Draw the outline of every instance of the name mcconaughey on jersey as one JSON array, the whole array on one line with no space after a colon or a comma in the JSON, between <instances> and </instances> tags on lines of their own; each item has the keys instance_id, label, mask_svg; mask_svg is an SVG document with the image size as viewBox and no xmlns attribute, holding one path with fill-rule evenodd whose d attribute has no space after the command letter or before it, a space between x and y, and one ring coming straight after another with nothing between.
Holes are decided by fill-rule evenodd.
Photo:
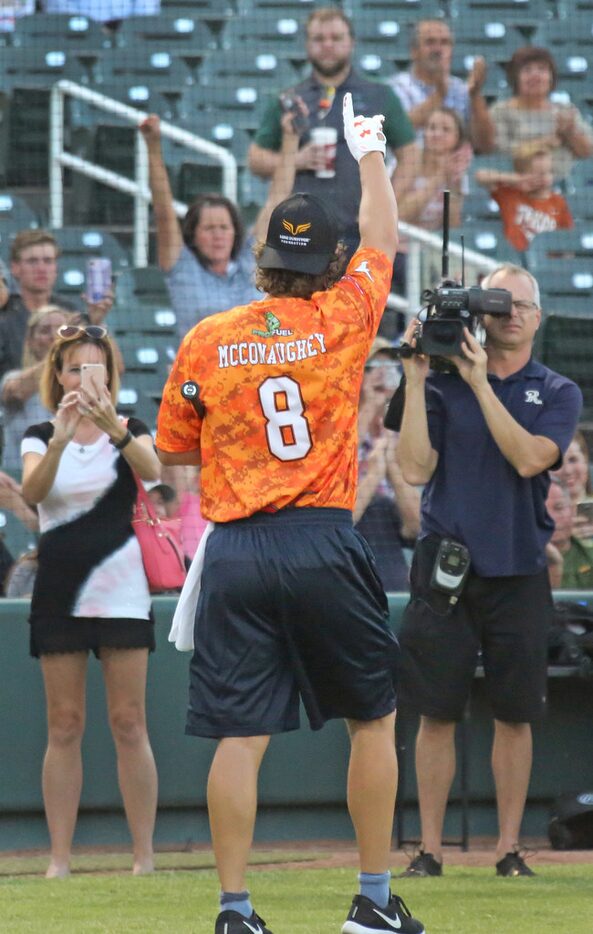
<instances>
[{"instance_id":1,"label":"name mcconaughey on jersey","mask_svg":"<svg viewBox=\"0 0 593 934\"><path fill-rule=\"evenodd\" d=\"M218 364L219 368L254 365L267 365L291 363L326 353L324 335L320 333L315 333L306 338L290 340L285 342L277 341L246 341L235 343L218 345Z\"/></svg>"}]
</instances>

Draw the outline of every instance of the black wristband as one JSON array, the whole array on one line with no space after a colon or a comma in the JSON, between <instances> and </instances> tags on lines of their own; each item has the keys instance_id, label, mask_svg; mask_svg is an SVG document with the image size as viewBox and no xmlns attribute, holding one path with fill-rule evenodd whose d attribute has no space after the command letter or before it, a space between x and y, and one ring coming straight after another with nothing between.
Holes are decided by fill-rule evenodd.
<instances>
[{"instance_id":1,"label":"black wristband","mask_svg":"<svg viewBox=\"0 0 593 934\"><path fill-rule=\"evenodd\" d=\"M111 438L111 443L116 449L121 451L124 448L132 441L134 436L128 428L123 438L118 442L114 442Z\"/></svg>"}]
</instances>

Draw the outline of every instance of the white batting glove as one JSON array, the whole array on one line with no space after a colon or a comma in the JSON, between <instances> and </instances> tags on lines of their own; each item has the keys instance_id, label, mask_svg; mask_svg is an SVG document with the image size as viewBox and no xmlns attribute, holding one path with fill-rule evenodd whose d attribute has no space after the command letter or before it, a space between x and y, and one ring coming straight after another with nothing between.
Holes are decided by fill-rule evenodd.
<instances>
[{"instance_id":1,"label":"white batting glove","mask_svg":"<svg viewBox=\"0 0 593 934\"><path fill-rule=\"evenodd\" d=\"M382 129L382 125L385 118L382 114L371 117L354 116L351 92L344 94L343 105L344 135L351 154L358 162L367 153L376 151L381 152L385 157L386 145L386 138Z\"/></svg>"}]
</instances>

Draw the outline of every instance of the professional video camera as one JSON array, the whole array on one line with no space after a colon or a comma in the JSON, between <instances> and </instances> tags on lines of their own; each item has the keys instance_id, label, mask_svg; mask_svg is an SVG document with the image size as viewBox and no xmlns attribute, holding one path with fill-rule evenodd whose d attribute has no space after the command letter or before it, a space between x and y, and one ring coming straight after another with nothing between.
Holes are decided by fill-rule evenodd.
<instances>
[{"instance_id":1,"label":"professional video camera","mask_svg":"<svg viewBox=\"0 0 593 934\"><path fill-rule=\"evenodd\" d=\"M495 288L483 289L479 286L465 287L448 278L449 202L449 191L444 191L443 220L442 279L440 286L433 290L426 290L422 293L423 307L421 311L426 310L426 318L415 334L416 344L414 348L404 342L400 347L400 356L408 357L415 353L440 357L462 355L463 328L467 327L474 334L479 316L486 314L493 315L511 315L512 297L508 290Z\"/></svg>"}]
</instances>

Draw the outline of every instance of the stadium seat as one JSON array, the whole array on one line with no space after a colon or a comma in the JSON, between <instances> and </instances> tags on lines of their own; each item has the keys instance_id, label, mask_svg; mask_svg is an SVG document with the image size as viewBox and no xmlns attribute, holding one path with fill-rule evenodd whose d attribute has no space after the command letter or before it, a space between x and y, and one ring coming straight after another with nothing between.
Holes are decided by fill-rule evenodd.
<instances>
[{"instance_id":1,"label":"stadium seat","mask_svg":"<svg viewBox=\"0 0 593 934\"><path fill-rule=\"evenodd\" d=\"M356 35L358 35L358 25L369 12L373 13L378 12L401 19L416 21L422 18L444 18L449 12L450 3L445 0L408 0L343 0L342 6L347 14L352 18Z\"/></svg>"},{"instance_id":2,"label":"stadium seat","mask_svg":"<svg viewBox=\"0 0 593 934\"><path fill-rule=\"evenodd\" d=\"M526 36L530 35L534 29L540 22L553 16L554 11L548 0L462 0L454 0L453 10L456 17L471 17L485 13L489 15L499 17L506 23L511 23L515 26L525 31ZM454 20L453 28L456 32L456 20Z\"/></svg>"},{"instance_id":3,"label":"stadium seat","mask_svg":"<svg viewBox=\"0 0 593 934\"><path fill-rule=\"evenodd\" d=\"M236 128L254 131L259 127L262 114L270 95L277 96L277 88L270 88L270 82L266 79L251 79L242 84L227 85L196 85L188 89L182 96L179 102L179 117L188 127L197 113L215 115L224 122L230 122Z\"/></svg>"},{"instance_id":4,"label":"stadium seat","mask_svg":"<svg viewBox=\"0 0 593 934\"><path fill-rule=\"evenodd\" d=\"M508 62L516 49L526 44L526 38L514 24L507 24L503 11L499 16L498 11L494 10L490 13L481 13L475 12L470 15L465 15L455 20L453 27L455 38L454 54L457 62L461 56L462 61L469 56L481 55L485 57L489 64L493 62Z\"/></svg>"},{"instance_id":5,"label":"stadium seat","mask_svg":"<svg viewBox=\"0 0 593 934\"><path fill-rule=\"evenodd\" d=\"M586 260L579 265L573 263L569 269L563 264L561 269L551 268L544 268L538 271L537 277L542 295L542 307L557 311L561 308L564 301L583 301L587 299L590 304L593 299L593 269L590 261Z\"/></svg>"},{"instance_id":6,"label":"stadium seat","mask_svg":"<svg viewBox=\"0 0 593 934\"><path fill-rule=\"evenodd\" d=\"M545 365L575 381L582 391L584 403L582 419L591 419L593 415L593 367L591 363L593 356L593 317L574 317L563 315L550 314L545 317L542 328L541 351L541 360Z\"/></svg>"},{"instance_id":7,"label":"stadium seat","mask_svg":"<svg viewBox=\"0 0 593 934\"><path fill-rule=\"evenodd\" d=\"M581 189L567 195L567 201L573 217L579 220L592 222L593 218L593 186L583 186Z\"/></svg>"},{"instance_id":8,"label":"stadium seat","mask_svg":"<svg viewBox=\"0 0 593 934\"><path fill-rule=\"evenodd\" d=\"M475 178L475 174L478 170L483 169L503 171L512 171L512 161L509 155L501 153L493 153L491 154L475 156L469 167L468 173L469 193L477 192L484 193L485 189L476 182Z\"/></svg>"},{"instance_id":9,"label":"stadium seat","mask_svg":"<svg viewBox=\"0 0 593 934\"><path fill-rule=\"evenodd\" d=\"M48 180L49 90L52 84L64 77L83 84L89 83L89 74L81 62L71 53L61 49L41 51L35 48L8 48L3 50L0 59L0 83L4 93L10 96L8 126L5 132L8 142L6 177L8 184L22 186L47 186Z\"/></svg>"},{"instance_id":10,"label":"stadium seat","mask_svg":"<svg viewBox=\"0 0 593 934\"><path fill-rule=\"evenodd\" d=\"M125 373L127 381L134 384L136 374L144 374L139 384L144 390L148 388L153 395L159 395L166 380L171 366L175 358L178 344L177 339L166 334L135 334L127 336L117 336L117 342L125 363Z\"/></svg>"},{"instance_id":11,"label":"stadium seat","mask_svg":"<svg viewBox=\"0 0 593 934\"><path fill-rule=\"evenodd\" d=\"M528 265L530 270L537 276L542 269L551 269L555 263L561 262L566 269L582 270L584 263L590 264L593 259L593 222L578 221L572 230L560 230L540 234L536 236L527 253Z\"/></svg>"},{"instance_id":12,"label":"stadium seat","mask_svg":"<svg viewBox=\"0 0 593 934\"><path fill-rule=\"evenodd\" d=\"M101 231L86 227L67 226L60 228L53 228L51 232L58 242L62 257L67 257L85 264L87 259L91 257L102 256L110 259L114 273L130 266L130 258L128 252L114 235L107 231Z\"/></svg>"},{"instance_id":13,"label":"stadium seat","mask_svg":"<svg viewBox=\"0 0 593 934\"><path fill-rule=\"evenodd\" d=\"M534 44L548 48L554 57L558 72L559 79L562 85L583 84L590 80L591 69L589 64L593 39L593 11L574 12L569 18L561 20L547 20L540 23L532 39Z\"/></svg>"},{"instance_id":14,"label":"stadium seat","mask_svg":"<svg viewBox=\"0 0 593 934\"><path fill-rule=\"evenodd\" d=\"M4 191L0 191L0 223L3 225L9 223L14 225L15 232L28 227L34 228L40 226L39 217L24 198L10 192Z\"/></svg>"},{"instance_id":15,"label":"stadium seat","mask_svg":"<svg viewBox=\"0 0 593 934\"><path fill-rule=\"evenodd\" d=\"M251 79L266 78L270 81L270 86L279 89L293 85L298 79L298 74L288 61L273 52L268 51L260 52L255 49L246 50L237 49L223 51L209 57L203 64L201 70L201 81L203 85L222 85L229 86L246 83Z\"/></svg>"},{"instance_id":16,"label":"stadium seat","mask_svg":"<svg viewBox=\"0 0 593 934\"><path fill-rule=\"evenodd\" d=\"M134 334L139 335L166 334L178 341L175 313L169 304L155 304L127 301L123 304L117 302L109 312L107 324L111 332L117 336Z\"/></svg>"},{"instance_id":17,"label":"stadium seat","mask_svg":"<svg viewBox=\"0 0 593 934\"><path fill-rule=\"evenodd\" d=\"M566 181L566 185L568 194L578 196L585 193L589 190L593 190L593 161L591 158L575 161L572 167L571 172Z\"/></svg>"},{"instance_id":18,"label":"stadium seat","mask_svg":"<svg viewBox=\"0 0 593 934\"><path fill-rule=\"evenodd\" d=\"M164 13L157 16L142 16L130 17L122 22L117 32L115 41L118 48L126 49L126 54L146 57L159 52L168 52L174 57L183 61L194 80L197 80L199 68L206 55L216 47L216 40L207 23L198 17L193 17L188 9L183 15Z\"/></svg>"},{"instance_id":19,"label":"stadium seat","mask_svg":"<svg viewBox=\"0 0 593 934\"><path fill-rule=\"evenodd\" d=\"M303 16L302 8L296 12L289 8L276 10L265 8L259 8L251 13L235 17L226 24L221 34L220 47L225 50L252 48L259 45L259 52L271 52L283 59L289 60L297 73L301 73L307 60L305 45L305 28L306 14Z\"/></svg>"},{"instance_id":20,"label":"stadium seat","mask_svg":"<svg viewBox=\"0 0 593 934\"><path fill-rule=\"evenodd\" d=\"M121 271L116 284L116 300L118 305L125 306L129 303L154 306L159 305L170 308L170 297L163 273L158 266L150 265L144 267L130 267Z\"/></svg>"},{"instance_id":21,"label":"stadium seat","mask_svg":"<svg viewBox=\"0 0 593 934\"><path fill-rule=\"evenodd\" d=\"M463 216L466 221L476 221L481 223L493 221L500 222L500 211L497 202L493 200L487 190L479 186L475 190L465 195L463 202Z\"/></svg>"},{"instance_id":22,"label":"stadium seat","mask_svg":"<svg viewBox=\"0 0 593 934\"><path fill-rule=\"evenodd\" d=\"M64 13L50 13L36 12L35 15L18 18L15 23L15 28L11 38L11 45L16 48L44 50L49 48L62 50L73 55L86 67L92 66L104 49L111 47L111 39L99 23L85 15Z\"/></svg>"},{"instance_id":23,"label":"stadium seat","mask_svg":"<svg viewBox=\"0 0 593 934\"><path fill-rule=\"evenodd\" d=\"M100 85L129 84L147 84L154 90L163 93L182 93L183 89L193 83L194 77L188 66L182 59L176 57L174 47L167 50L152 51L148 49L140 54L131 54L121 49L112 49L105 52L98 63L95 78L97 91L101 91Z\"/></svg>"},{"instance_id":24,"label":"stadium seat","mask_svg":"<svg viewBox=\"0 0 593 934\"><path fill-rule=\"evenodd\" d=\"M488 220L483 222L477 221L464 223L461 228L451 230L450 235L451 240L458 242L463 234L465 248L483 254L501 262L507 262L521 263L520 254L509 244L504 235L501 221Z\"/></svg>"}]
</instances>

